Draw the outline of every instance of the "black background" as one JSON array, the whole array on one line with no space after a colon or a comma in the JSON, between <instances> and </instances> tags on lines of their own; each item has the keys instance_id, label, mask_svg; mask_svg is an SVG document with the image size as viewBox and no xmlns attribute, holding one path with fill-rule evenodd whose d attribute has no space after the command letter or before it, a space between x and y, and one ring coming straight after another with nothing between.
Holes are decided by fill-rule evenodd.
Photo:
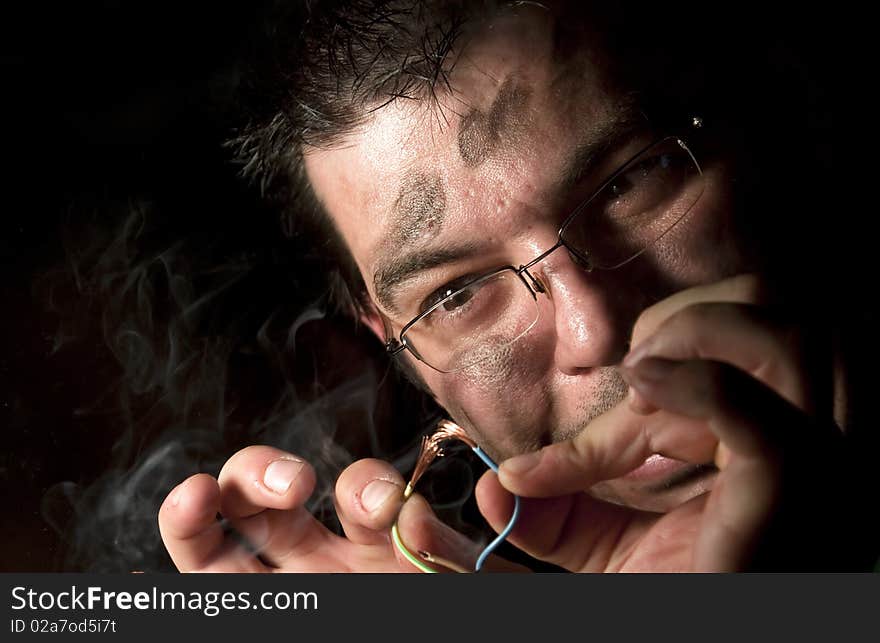
<instances>
[{"instance_id":1,"label":"black background","mask_svg":"<svg viewBox=\"0 0 880 643\"><path fill-rule=\"evenodd\" d=\"M33 3L4 8L0 25L2 89L2 196L0 304L0 431L0 482L5 487L0 568L5 571L48 571L89 567L88 560L66 561L59 533L66 525L63 509L47 505L47 490L66 480L87 488L118 461L119 407L111 402L121 371L101 332L98 307L79 295L70 278L70 245L101 243L136 202L149 201L161 243L208 238L223 257L278 249L271 240L276 218L239 180L221 144L236 120L230 100L238 80L238 55L256 30L264 2L221 4L109 2ZM740 7L761 20L776 20L801 71L812 82L816 131L833 138L828 80L835 65L823 16L779 9L778 15ZM380 380L384 373L379 353L347 339L353 329L332 319L302 336L309 349L299 351L292 370L313 394L351 376L361 361L375 364ZM397 426L395 419L425 404L409 395L404 403L391 392L369 409L381 430L378 445L349 444L350 451L399 455L414 425ZM294 308L320 295L306 276L285 293ZM263 392L278 384L270 377L264 388L258 370L241 380L253 387L248 403L259 407ZM229 454L249 440L246 431L227 433L219 450ZM287 282L260 279L247 285L271 294L291 285ZM146 433L128 455L135 458L147 448L152 435ZM168 563L159 555L149 563L159 568ZM413 406L391 412L392 402Z\"/></svg>"}]
</instances>

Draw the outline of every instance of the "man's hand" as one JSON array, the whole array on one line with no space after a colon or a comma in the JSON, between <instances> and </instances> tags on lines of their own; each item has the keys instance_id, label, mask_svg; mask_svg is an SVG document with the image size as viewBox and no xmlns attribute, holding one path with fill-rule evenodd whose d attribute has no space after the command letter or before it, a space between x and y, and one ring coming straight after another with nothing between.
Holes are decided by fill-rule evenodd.
<instances>
[{"instance_id":1,"label":"man's hand","mask_svg":"<svg viewBox=\"0 0 880 643\"><path fill-rule=\"evenodd\" d=\"M388 463L372 459L357 461L343 472L335 487L335 505L346 536L336 536L310 514L304 506L316 483L314 469L300 458L267 446L253 446L236 453L224 466L217 480L205 473L192 476L170 492L159 511L159 524L164 544L180 572L396 572L417 571L391 544L390 527L398 516L400 532L411 550L424 550L471 567L479 551L472 542L438 521L426 502L417 494L403 504L404 480ZM218 514L225 518L234 531L230 532L217 520Z\"/></svg>"},{"instance_id":2,"label":"man's hand","mask_svg":"<svg viewBox=\"0 0 880 643\"><path fill-rule=\"evenodd\" d=\"M833 376L829 368L818 374L806 341L793 325L784 324L755 303L760 297L754 279L739 277L716 285L688 290L645 311L636 327L632 351L620 368L631 387L630 399L595 420L575 438L502 463L499 476L485 475L477 488L481 510L496 530L502 528L512 503L507 490L525 497L520 522L509 540L534 556L575 571L730 571L748 569L851 569L867 563L858 549L853 517L865 512L852 499L858 492L846 454L843 434L833 423L829 403ZM720 468L711 490L663 515L637 511L597 500L583 492L596 483L625 475L654 453L694 463L714 463Z\"/></svg>"}]
</instances>

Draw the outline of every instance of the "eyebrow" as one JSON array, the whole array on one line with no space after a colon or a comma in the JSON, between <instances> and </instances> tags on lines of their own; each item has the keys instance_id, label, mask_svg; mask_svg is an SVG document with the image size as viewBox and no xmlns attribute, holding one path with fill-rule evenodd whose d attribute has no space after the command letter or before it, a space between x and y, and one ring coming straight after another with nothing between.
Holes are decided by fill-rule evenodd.
<instances>
[{"instance_id":1,"label":"eyebrow","mask_svg":"<svg viewBox=\"0 0 880 643\"><path fill-rule=\"evenodd\" d=\"M400 313L396 300L396 296L403 285L425 271L456 262L473 255L479 250L480 244L473 242L466 242L461 244L443 246L428 250L420 249L408 252L393 258L388 265L376 272L374 276L374 284L377 300L387 309L396 313Z\"/></svg>"},{"instance_id":2,"label":"eyebrow","mask_svg":"<svg viewBox=\"0 0 880 643\"><path fill-rule=\"evenodd\" d=\"M647 120L636 110L629 106L623 106L614 120L604 123L594 130L587 139L576 147L572 160L563 171L559 180L552 186L551 191L556 194L566 194L581 182L586 176L597 169L612 153L625 145L641 129L647 128Z\"/></svg>"},{"instance_id":3,"label":"eyebrow","mask_svg":"<svg viewBox=\"0 0 880 643\"><path fill-rule=\"evenodd\" d=\"M402 245L413 245L415 240L411 239L406 243L393 245L388 253L387 264L375 271L373 280L377 301L389 311L399 314L400 310L396 298L403 286L421 273L474 256L481 249L481 243L470 241L454 245L447 244L432 248L418 248L395 255ZM560 179L553 184L548 192L553 196L567 193L602 162L609 154L630 139L636 130L646 125L646 121L634 110L624 107L614 119L601 125L590 133L585 141L577 146L571 160L561 174Z\"/></svg>"}]
</instances>

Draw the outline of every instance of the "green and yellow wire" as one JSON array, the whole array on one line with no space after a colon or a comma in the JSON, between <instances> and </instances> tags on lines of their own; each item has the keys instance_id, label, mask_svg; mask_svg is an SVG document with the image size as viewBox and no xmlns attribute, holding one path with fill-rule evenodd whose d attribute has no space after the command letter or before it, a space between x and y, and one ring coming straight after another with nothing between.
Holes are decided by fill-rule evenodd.
<instances>
[{"instance_id":1,"label":"green and yellow wire","mask_svg":"<svg viewBox=\"0 0 880 643\"><path fill-rule=\"evenodd\" d=\"M392 540L399 552L413 565L425 573L437 573L437 571L431 567L419 557L415 554L403 543L396 519L391 529ZM404 502L409 499L413 492L413 487L411 483L408 483L404 492Z\"/></svg>"},{"instance_id":2,"label":"green and yellow wire","mask_svg":"<svg viewBox=\"0 0 880 643\"><path fill-rule=\"evenodd\" d=\"M425 561L433 562L457 572L467 573L468 571L459 565L426 552L413 553L402 540L396 519L391 529L392 541L399 552L412 564L424 573L439 573ZM508 536L517 522L520 509L520 498L514 495L515 502L513 513L507 525L492 542L488 544L480 554L476 562L474 571L479 572L490 553L500 545ZM498 468L494 461L473 442L467 438L466 442L487 466L497 473ZM407 485L404 492L404 502L409 499L414 490L415 481L410 481ZM453 426L461 432L461 428L448 421L444 421L449 425ZM414 474L414 480L418 478L418 474Z\"/></svg>"}]
</instances>

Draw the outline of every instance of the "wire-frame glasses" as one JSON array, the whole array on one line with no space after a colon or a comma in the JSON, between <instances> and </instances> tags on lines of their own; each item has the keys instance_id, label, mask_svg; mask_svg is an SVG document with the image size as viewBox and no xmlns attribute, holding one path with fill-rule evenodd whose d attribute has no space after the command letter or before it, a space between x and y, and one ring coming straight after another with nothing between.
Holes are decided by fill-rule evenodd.
<instances>
[{"instance_id":1,"label":"wire-frame glasses","mask_svg":"<svg viewBox=\"0 0 880 643\"><path fill-rule=\"evenodd\" d=\"M408 349L414 357L440 372L455 372L502 354L535 326L539 318L538 294L546 292L545 285L529 270L560 247L565 247L574 261L587 271L616 269L633 260L654 244L682 220L701 196L704 186L702 170L686 143L678 137L665 137L643 149L623 165L565 219L559 230L557 243L524 265L500 267L429 303L422 312L402 328L399 339L389 339L387 349L392 355Z\"/></svg>"}]
</instances>

